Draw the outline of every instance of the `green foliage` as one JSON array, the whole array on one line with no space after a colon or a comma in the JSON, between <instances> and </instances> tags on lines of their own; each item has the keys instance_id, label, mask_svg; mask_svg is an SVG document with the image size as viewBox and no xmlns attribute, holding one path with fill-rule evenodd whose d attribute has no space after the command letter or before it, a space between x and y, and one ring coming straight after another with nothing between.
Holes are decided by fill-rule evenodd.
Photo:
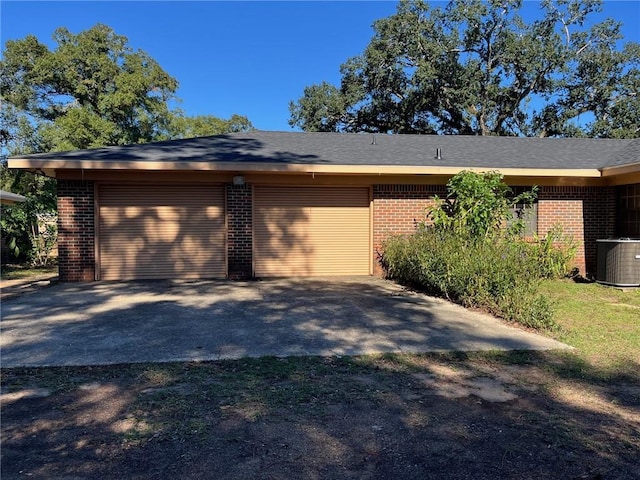
<instances>
[{"instance_id":1,"label":"green foliage","mask_svg":"<svg viewBox=\"0 0 640 480\"><path fill-rule=\"evenodd\" d=\"M8 170L5 161L0 163L0 188L14 192L18 192L26 197L26 201L9 206L3 206L0 221L0 227L15 260L26 260L35 265L42 265L47 263L57 238L56 221L56 183L53 179L23 171Z\"/></svg>"},{"instance_id":2,"label":"green foliage","mask_svg":"<svg viewBox=\"0 0 640 480\"><path fill-rule=\"evenodd\" d=\"M572 237L564 234L561 225L556 225L542 238L536 236L534 243L530 245L531 253L536 259L538 263L541 277L551 279L558 279L569 275L572 266L571 263L578 249L578 245Z\"/></svg>"},{"instance_id":3,"label":"green foliage","mask_svg":"<svg viewBox=\"0 0 640 480\"><path fill-rule=\"evenodd\" d=\"M464 235L473 238L485 238L494 237L503 233L521 233L523 226L522 220L512 220L512 208L516 205L521 205L524 209L535 201L537 188L512 198L508 197L511 190L503 181L503 175L497 172L478 173L469 171L463 171L451 178L447 185L447 196L445 200L435 196L436 206L428 212L436 229L448 231L457 235ZM508 224L509 228L504 230Z\"/></svg>"},{"instance_id":4,"label":"green foliage","mask_svg":"<svg viewBox=\"0 0 640 480\"><path fill-rule=\"evenodd\" d=\"M172 119L168 128L169 138L189 138L250 131L255 129L247 117L234 114L227 120L222 119L211 115L205 115L190 117L185 116L181 114L176 114Z\"/></svg>"},{"instance_id":5,"label":"green foliage","mask_svg":"<svg viewBox=\"0 0 640 480\"><path fill-rule=\"evenodd\" d=\"M128 47L126 37L118 35L106 25L97 25L76 35L63 28L57 29L52 36L58 47L52 51L31 35L21 40L7 41L1 66L3 79L0 85L0 90L3 100L37 122L39 131L50 150L80 149L106 145L147 142L154 139L170 117L168 102L173 97L178 85L177 81L166 73L150 56L141 50L135 51Z\"/></svg>"},{"instance_id":6,"label":"green foliage","mask_svg":"<svg viewBox=\"0 0 640 480\"><path fill-rule=\"evenodd\" d=\"M429 228L410 236L392 236L386 239L383 245L383 264L389 277L421 288L432 294L443 296L467 307L480 308L500 317L529 327L552 329L554 325L552 305L537 292L541 280L536 256L530 255L526 243L504 239L483 242L446 232Z\"/></svg>"},{"instance_id":7,"label":"green foliage","mask_svg":"<svg viewBox=\"0 0 640 480\"><path fill-rule=\"evenodd\" d=\"M620 49L617 43L622 40L619 23L609 20L588 27L593 13L600 10L601 0L541 0L538 16L527 24L520 15L522 0L483 1L479 0L453 0L444 8L430 6L422 0L400 0L395 15L375 21L373 37L363 53L346 61L341 68L341 85L337 87L325 82L307 87L298 101L290 104L290 124L308 131L325 131L547 136L586 136L632 138L640 136L640 98L636 95L640 84L640 45L629 42ZM595 118L590 124L580 124L580 118Z\"/></svg>"},{"instance_id":8,"label":"green foliage","mask_svg":"<svg viewBox=\"0 0 640 480\"><path fill-rule=\"evenodd\" d=\"M343 121L343 113L347 107L347 102L342 93L335 86L323 81L320 85L313 85L305 88L303 95L299 100L298 103L290 102L289 107L291 114L291 118L289 122L291 126L299 126L302 130L307 131L333 132L341 130L341 124Z\"/></svg>"},{"instance_id":9,"label":"green foliage","mask_svg":"<svg viewBox=\"0 0 640 480\"><path fill-rule=\"evenodd\" d=\"M535 201L535 189L509 199L510 189L497 172L479 173L464 171L451 178L447 185L448 194L445 200L436 199L438 204L428 212L434 223L424 225L412 236L390 236L383 243L382 263L390 277L405 283L411 284L469 307L484 309L495 315L528 327L550 329L555 328L552 306L546 298L538 293L542 278L556 278L565 274L576 250L576 243L562 235L561 229L555 228L544 238L530 244L518 235L522 230L522 223L517 221L509 225L512 215L512 207L517 204L525 205Z\"/></svg>"},{"instance_id":10,"label":"green foliage","mask_svg":"<svg viewBox=\"0 0 640 480\"><path fill-rule=\"evenodd\" d=\"M179 83L145 52L128 47L128 38L116 34L109 26L99 24L76 35L65 28L58 28L54 33L55 48L51 51L32 34L21 40L13 40L6 43L0 67L0 94L2 101L2 126L0 130L3 149L11 155L29 153L83 149L111 145L143 143L159 140L251 130L252 126L246 117L235 115L226 120L211 116L186 117L181 111L170 109L170 102L179 100L174 96Z\"/></svg>"}]
</instances>

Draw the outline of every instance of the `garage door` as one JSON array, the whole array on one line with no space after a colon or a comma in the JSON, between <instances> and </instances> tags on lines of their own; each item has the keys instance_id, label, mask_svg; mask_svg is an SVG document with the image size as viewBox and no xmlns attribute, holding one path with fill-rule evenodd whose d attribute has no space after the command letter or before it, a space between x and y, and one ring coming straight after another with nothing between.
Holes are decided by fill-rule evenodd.
<instances>
[{"instance_id":1,"label":"garage door","mask_svg":"<svg viewBox=\"0 0 640 480\"><path fill-rule=\"evenodd\" d=\"M257 276L369 275L371 259L370 236L369 188L278 187L256 186L254 190L254 269Z\"/></svg>"},{"instance_id":2,"label":"garage door","mask_svg":"<svg viewBox=\"0 0 640 480\"><path fill-rule=\"evenodd\" d=\"M226 276L226 239L224 209L224 191L221 185L103 185L99 187L99 264L100 280L195 278L222 278Z\"/></svg>"}]
</instances>

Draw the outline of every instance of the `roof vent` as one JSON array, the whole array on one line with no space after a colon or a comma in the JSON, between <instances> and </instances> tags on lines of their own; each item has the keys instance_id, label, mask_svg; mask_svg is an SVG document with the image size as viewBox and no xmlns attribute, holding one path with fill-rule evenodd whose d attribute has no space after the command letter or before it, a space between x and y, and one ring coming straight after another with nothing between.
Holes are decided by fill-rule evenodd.
<instances>
[{"instance_id":1,"label":"roof vent","mask_svg":"<svg viewBox=\"0 0 640 480\"><path fill-rule=\"evenodd\" d=\"M371 145L376 145L376 139L375 135L376 134L372 135L372 141Z\"/></svg>"},{"instance_id":2,"label":"roof vent","mask_svg":"<svg viewBox=\"0 0 640 480\"><path fill-rule=\"evenodd\" d=\"M436 150L435 159L440 160L442 159L441 148L437 148Z\"/></svg>"}]
</instances>

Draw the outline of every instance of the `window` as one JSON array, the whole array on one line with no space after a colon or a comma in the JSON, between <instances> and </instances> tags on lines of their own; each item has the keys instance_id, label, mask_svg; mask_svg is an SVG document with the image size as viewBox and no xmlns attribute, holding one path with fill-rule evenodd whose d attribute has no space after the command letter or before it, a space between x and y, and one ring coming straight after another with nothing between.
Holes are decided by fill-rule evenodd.
<instances>
[{"instance_id":1,"label":"window","mask_svg":"<svg viewBox=\"0 0 640 480\"><path fill-rule=\"evenodd\" d=\"M626 185L617 187L617 203L616 207L617 213L617 236L635 238L640 238L640 184L635 184L631 185Z\"/></svg>"},{"instance_id":2,"label":"window","mask_svg":"<svg viewBox=\"0 0 640 480\"><path fill-rule=\"evenodd\" d=\"M511 210L512 214L512 220L508 225L512 225L515 221L522 220L524 221L524 226L523 237L534 237L538 231L538 205L537 201L530 205L518 204L513 206Z\"/></svg>"},{"instance_id":3,"label":"window","mask_svg":"<svg viewBox=\"0 0 640 480\"><path fill-rule=\"evenodd\" d=\"M511 211L512 220L508 222L508 226L511 226L515 221L522 220L524 223L523 237L534 237L538 232L538 204L537 199L532 204L526 205L523 203L519 203L512 206ZM525 192L531 191L531 187L511 187L511 199Z\"/></svg>"}]
</instances>

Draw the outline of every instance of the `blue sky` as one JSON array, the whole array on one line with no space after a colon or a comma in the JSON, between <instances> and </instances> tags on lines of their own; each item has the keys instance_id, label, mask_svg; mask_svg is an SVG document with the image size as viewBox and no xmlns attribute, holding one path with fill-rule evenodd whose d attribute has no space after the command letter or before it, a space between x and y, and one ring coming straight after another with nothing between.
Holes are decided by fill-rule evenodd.
<instances>
[{"instance_id":1,"label":"blue sky","mask_svg":"<svg viewBox=\"0 0 640 480\"><path fill-rule=\"evenodd\" d=\"M208 114L226 118L235 113L246 115L259 130L290 130L288 104L302 95L304 87L325 80L338 85L340 80L339 67L345 60L362 52L373 34L372 25L376 19L392 15L396 9L396 1L307 1L285 2L263 1L254 2L188 1L74 1L2 1L0 5L2 46L8 40L20 39L31 33L52 48L51 35L56 28L64 26L75 34L98 23L109 25L119 34L128 37L130 46L147 52L181 84L177 94L182 100L180 107L189 115ZM624 22L623 32L627 40L640 42L640 0L605 1L603 15Z\"/></svg>"}]
</instances>

